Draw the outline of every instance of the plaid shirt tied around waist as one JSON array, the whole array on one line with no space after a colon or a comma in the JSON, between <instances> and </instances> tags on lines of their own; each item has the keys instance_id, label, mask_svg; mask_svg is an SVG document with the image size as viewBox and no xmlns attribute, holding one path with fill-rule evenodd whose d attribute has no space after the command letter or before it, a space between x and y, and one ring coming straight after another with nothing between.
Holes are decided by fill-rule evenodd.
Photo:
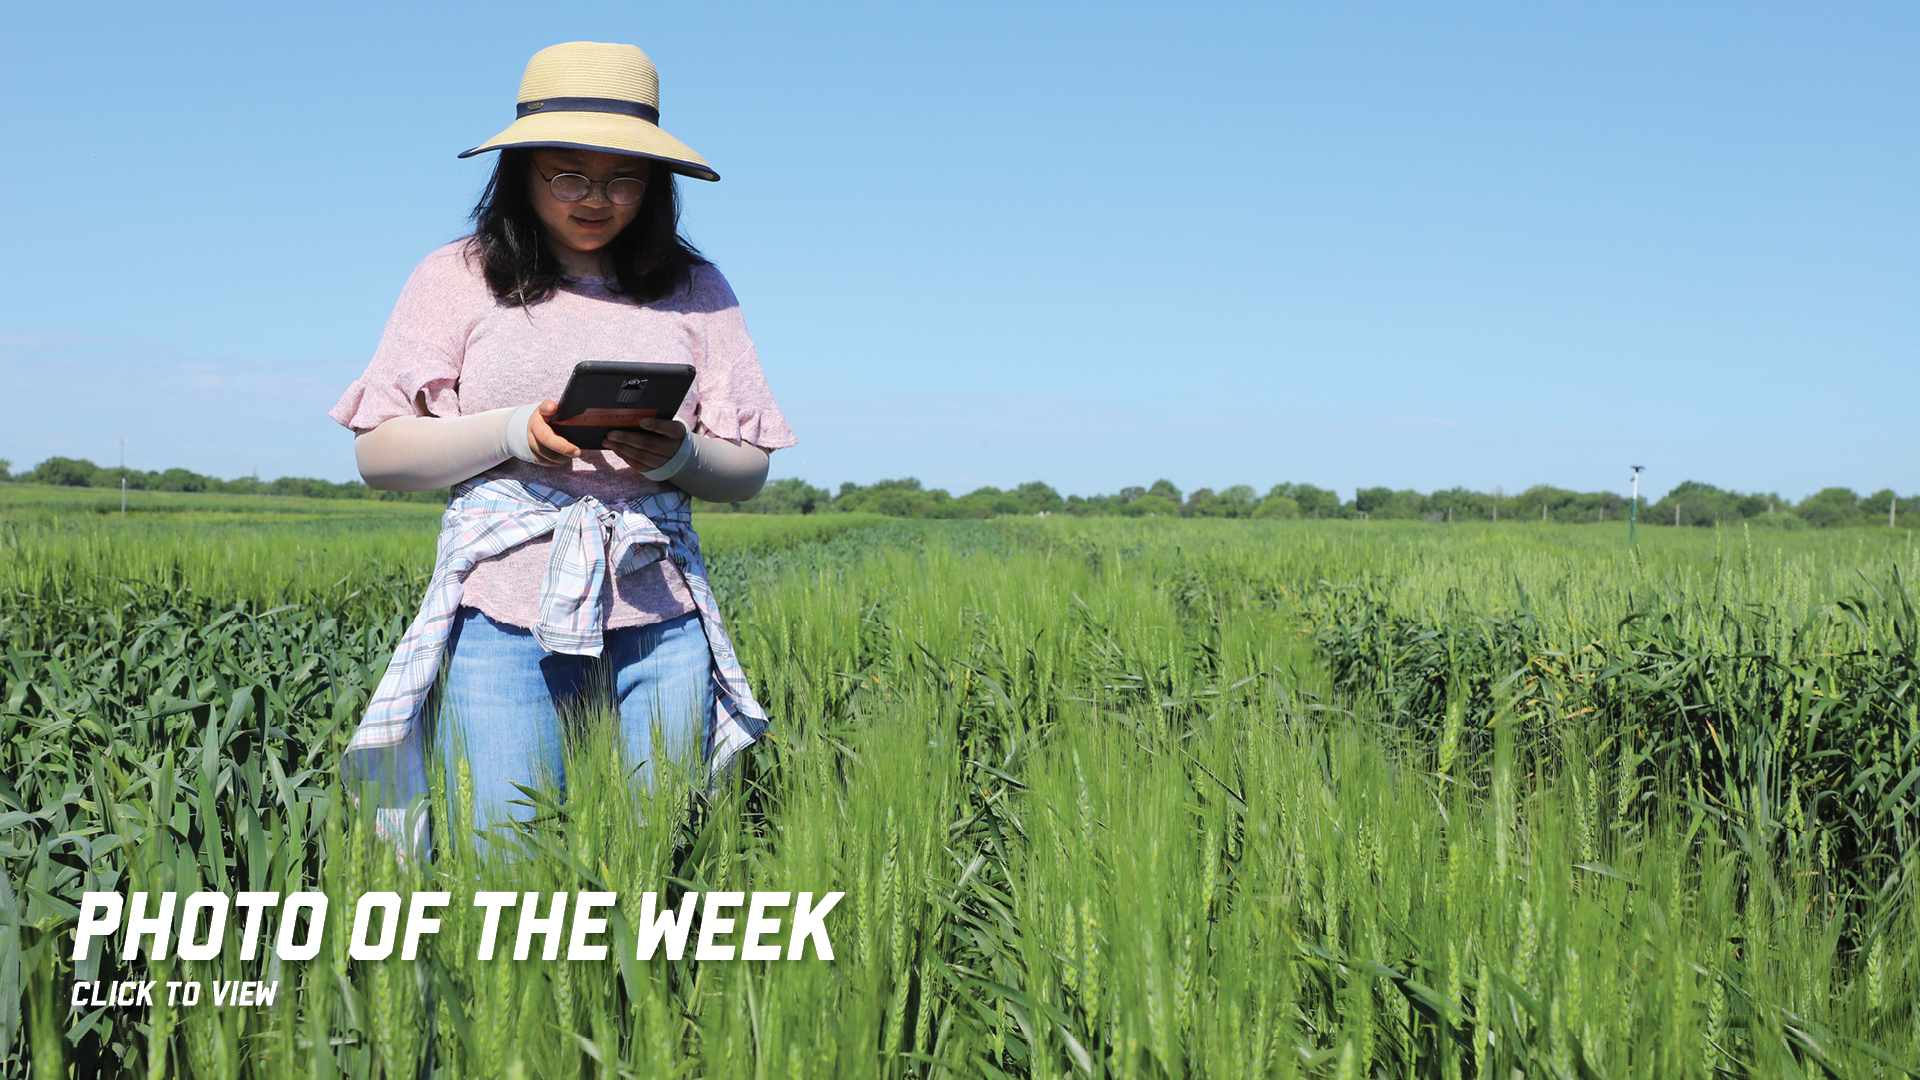
<instances>
[{"instance_id":1,"label":"plaid shirt tied around waist","mask_svg":"<svg viewBox=\"0 0 1920 1080\"><path fill-rule=\"evenodd\" d=\"M720 618L691 521L689 496L673 489L608 505L591 496L576 497L536 483L495 478L456 484L442 522L435 568L419 612L402 638L346 751L342 769L348 782L375 780L383 784L381 818L389 819L427 791L423 705L437 676L469 571L477 562L552 532L551 557L543 580L535 639L548 651L599 657L604 639L602 587L610 559L616 576L626 574L666 557L681 571L709 643L714 704L706 745L713 775L766 730L769 720L752 693ZM414 834L420 823L395 830ZM386 819L387 831L401 822Z\"/></svg>"}]
</instances>

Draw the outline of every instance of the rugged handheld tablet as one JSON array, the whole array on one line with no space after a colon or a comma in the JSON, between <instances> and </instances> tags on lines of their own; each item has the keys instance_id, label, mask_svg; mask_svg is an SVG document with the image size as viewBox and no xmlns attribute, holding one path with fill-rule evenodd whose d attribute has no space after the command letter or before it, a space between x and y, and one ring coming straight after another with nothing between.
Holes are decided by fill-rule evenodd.
<instances>
[{"instance_id":1,"label":"rugged handheld tablet","mask_svg":"<svg viewBox=\"0 0 1920 1080\"><path fill-rule=\"evenodd\" d=\"M694 367L685 364L603 361L585 361L577 363L557 410L549 422L557 433L582 449L604 449L603 437L612 430L640 430L640 420L657 417L672 420L694 379Z\"/></svg>"}]
</instances>

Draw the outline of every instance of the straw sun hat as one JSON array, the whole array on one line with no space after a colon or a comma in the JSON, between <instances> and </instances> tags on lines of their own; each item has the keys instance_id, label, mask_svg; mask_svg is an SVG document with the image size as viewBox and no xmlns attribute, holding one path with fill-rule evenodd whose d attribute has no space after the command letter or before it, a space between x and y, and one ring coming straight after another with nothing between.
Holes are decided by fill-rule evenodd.
<instances>
[{"instance_id":1,"label":"straw sun hat","mask_svg":"<svg viewBox=\"0 0 1920 1080\"><path fill-rule=\"evenodd\" d=\"M518 147L549 147L594 150L664 161L672 171L711 181L720 179L703 158L659 127L658 80L653 64L643 51L632 45L572 41L542 49L528 63L518 92L517 119L492 139L459 155L463 158L486 152Z\"/></svg>"}]
</instances>

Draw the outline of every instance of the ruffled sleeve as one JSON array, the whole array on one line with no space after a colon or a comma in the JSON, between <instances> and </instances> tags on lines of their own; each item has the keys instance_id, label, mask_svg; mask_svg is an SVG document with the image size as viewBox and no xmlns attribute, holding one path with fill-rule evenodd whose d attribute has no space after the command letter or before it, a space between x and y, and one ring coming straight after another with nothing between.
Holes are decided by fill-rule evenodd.
<instances>
[{"instance_id":1,"label":"ruffled sleeve","mask_svg":"<svg viewBox=\"0 0 1920 1080\"><path fill-rule=\"evenodd\" d=\"M718 270L710 266L696 266L693 292L700 301L690 316L696 321L695 341L700 349L695 388L697 396L693 406L694 430L712 436L745 443L771 451L795 445L798 441L775 403L744 322L736 296Z\"/></svg>"},{"instance_id":2,"label":"ruffled sleeve","mask_svg":"<svg viewBox=\"0 0 1920 1080\"><path fill-rule=\"evenodd\" d=\"M363 375L352 384L328 415L357 433L371 430L392 417L410 415L461 416L458 388L467 339L477 317L474 294L477 282L481 294L490 299L476 270L468 264L463 241L438 249L419 265L404 286L375 353Z\"/></svg>"}]
</instances>

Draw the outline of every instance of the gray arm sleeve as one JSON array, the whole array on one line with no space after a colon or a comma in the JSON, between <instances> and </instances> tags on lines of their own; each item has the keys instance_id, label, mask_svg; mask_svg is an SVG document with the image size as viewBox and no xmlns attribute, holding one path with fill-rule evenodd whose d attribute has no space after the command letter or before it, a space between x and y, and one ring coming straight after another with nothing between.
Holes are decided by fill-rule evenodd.
<instances>
[{"instance_id":1,"label":"gray arm sleeve","mask_svg":"<svg viewBox=\"0 0 1920 1080\"><path fill-rule=\"evenodd\" d=\"M745 502L758 494L765 482L769 463L768 452L749 444L736 444L722 439L689 433L678 453L660 468L642 474L657 481L669 481L689 494L710 502Z\"/></svg>"},{"instance_id":2,"label":"gray arm sleeve","mask_svg":"<svg viewBox=\"0 0 1920 1080\"><path fill-rule=\"evenodd\" d=\"M471 477L513 457L533 461L527 441L527 419L535 405L503 408L463 417L404 416L392 418L355 438L356 458L361 476L368 486L379 490L422 491L443 487Z\"/></svg>"}]
</instances>

